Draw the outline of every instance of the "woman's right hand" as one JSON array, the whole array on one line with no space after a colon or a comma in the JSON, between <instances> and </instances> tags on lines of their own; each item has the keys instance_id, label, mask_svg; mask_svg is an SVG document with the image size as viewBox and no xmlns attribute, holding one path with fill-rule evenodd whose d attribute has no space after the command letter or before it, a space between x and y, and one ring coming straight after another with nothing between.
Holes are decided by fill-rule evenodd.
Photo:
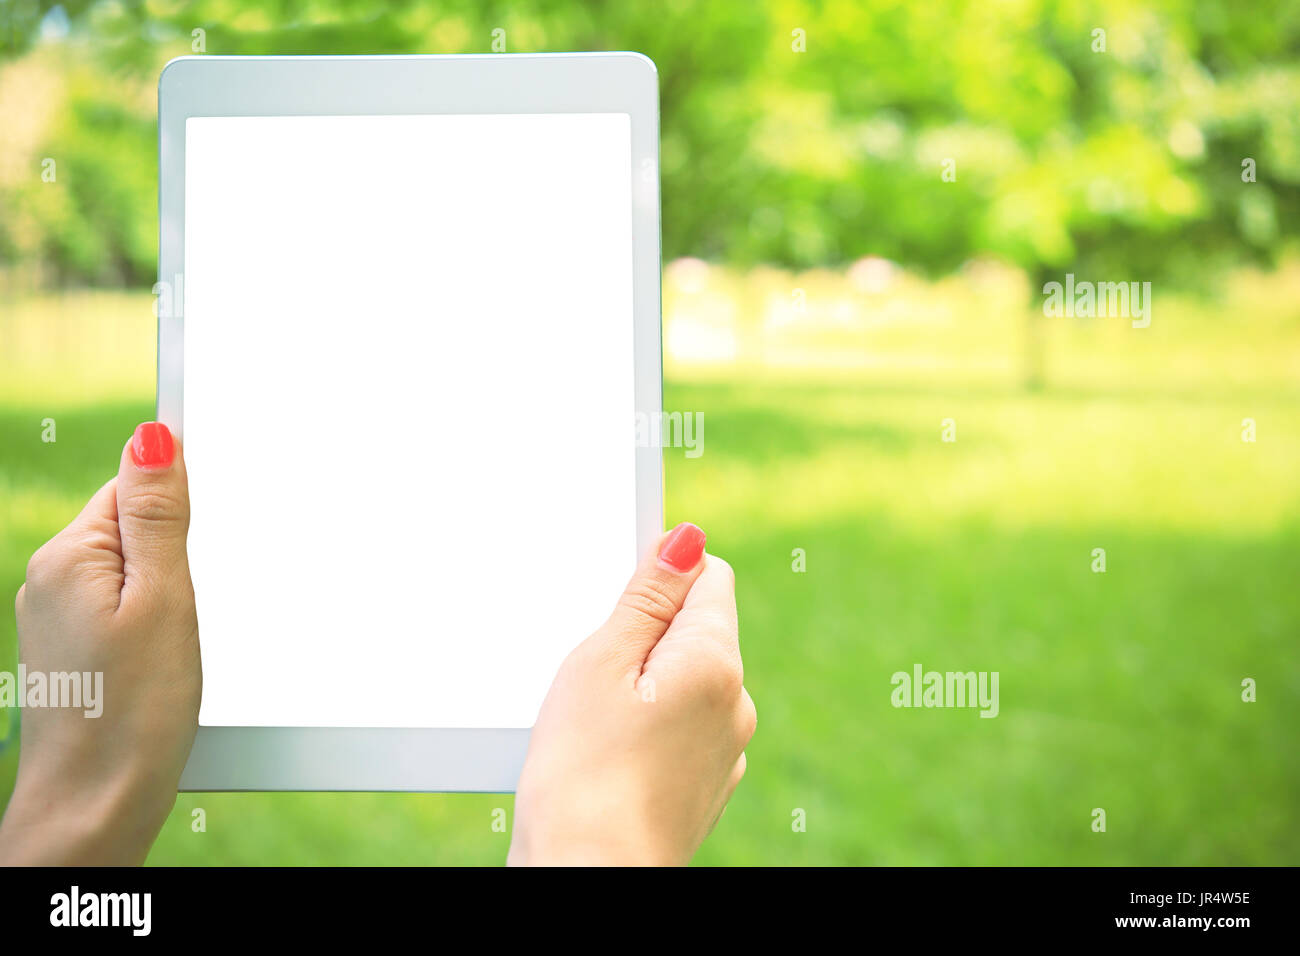
<instances>
[{"instance_id":1,"label":"woman's right hand","mask_svg":"<svg viewBox=\"0 0 1300 956\"><path fill-rule=\"evenodd\" d=\"M732 570L725 561L704 553L704 533L692 524L682 524L666 535L638 568L608 621L569 655L557 675L538 715L517 793L515 827L509 857L510 864L680 865L687 863L716 822L745 770L744 749L754 733L757 712L743 684Z\"/></svg>"}]
</instances>

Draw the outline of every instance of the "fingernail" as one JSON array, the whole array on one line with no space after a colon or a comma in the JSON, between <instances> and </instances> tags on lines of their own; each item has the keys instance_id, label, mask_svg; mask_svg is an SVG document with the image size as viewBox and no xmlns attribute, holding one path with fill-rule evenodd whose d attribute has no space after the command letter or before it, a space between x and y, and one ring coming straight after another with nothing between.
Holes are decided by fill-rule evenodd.
<instances>
[{"instance_id":1,"label":"fingernail","mask_svg":"<svg viewBox=\"0 0 1300 956\"><path fill-rule=\"evenodd\" d=\"M702 529L691 523L681 523L672 530L662 544L659 554L660 560L674 569L683 572L692 570L700 560L705 548L706 537Z\"/></svg>"},{"instance_id":2,"label":"fingernail","mask_svg":"<svg viewBox=\"0 0 1300 956\"><path fill-rule=\"evenodd\" d=\"M136 427L130 446L131 458L136 466L143 469L160 469L168 467L172 462L174 454L174 446L172 434L165 424L155 422L145 422Z\"/></svg>"}]
</instances>

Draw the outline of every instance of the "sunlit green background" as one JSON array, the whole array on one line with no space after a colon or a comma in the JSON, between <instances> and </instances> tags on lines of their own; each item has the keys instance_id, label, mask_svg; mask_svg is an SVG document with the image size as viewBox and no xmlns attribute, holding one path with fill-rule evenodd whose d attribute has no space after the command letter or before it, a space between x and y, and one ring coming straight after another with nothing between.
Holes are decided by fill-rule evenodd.
<instances>
[{"instance_id":1,"label":"sunlit green background","mask_svg":"<svg viewBox=\"0 0 1300 956\"><path fill-rule=\"evenodd\" d=\"M699 863L1286 864L1300 863L1300 766L1295 751L1300 685L1300 108L1300 3L1266 2L618 2L70 2L0 2L0 591L17 591L27 557L108 477L133 426L152 415L155 353L150 288L157 263L155 85L161 64L178 54L456 52L530 51L636 49L657 61L661 82L666 408L705 413L705 454L666 453L668 521L697 521L737 571L746 679L761 716L744 780ZM509 839L491 827L501 796L346 794L182 795L150 859L153 863L500 863ZM1002 712L892 709L890 675L918 663L931 670L998 670ZM1089 281L1151 281L1152 325L1135 330L1126 318L1045 318L1042 285L1069 272ZM7 791L17 754L17 720L0 710L0 782ZM0 669L15 665L13 617L0 618ZM1242 679L1257 680L1257 702L1242 702ZM45 418L57 421L57 443L40 441ZM1092 831L1094 807L1107 811L1106 833ZM191 830L194 807L207 811L206 832ZM1106 573L1092 572L1095 548L1106 549Z\"/></svg>"}]
</instances>

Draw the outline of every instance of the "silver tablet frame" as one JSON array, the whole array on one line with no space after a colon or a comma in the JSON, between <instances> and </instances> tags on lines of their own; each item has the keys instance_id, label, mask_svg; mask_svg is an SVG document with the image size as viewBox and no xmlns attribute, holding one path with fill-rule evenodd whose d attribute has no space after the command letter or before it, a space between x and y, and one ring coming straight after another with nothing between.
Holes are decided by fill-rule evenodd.
<instances>
[{"instance_id":1,"label":"silver tablet frame","mask_svg":"<svg viewBox=\"0 0 1300 956\"><path fill-rule=\"evenodd\" d=\"M203 116L464 114L626 112L631 119L635 411L653 415L662 410L658 94L655 64L639 53L614 53L265 57L186 56L168 62L159 79L159 286L172 298L172 309L159 308L157 419L183 436L184 254L186 119ZM528 728L444 729L201 726L180 783L180 791L328 790L513 792L531 734ZM663 530L662 454L658 447L635 447L638 552L644 552Z\"/></svg>"}]
</instances>

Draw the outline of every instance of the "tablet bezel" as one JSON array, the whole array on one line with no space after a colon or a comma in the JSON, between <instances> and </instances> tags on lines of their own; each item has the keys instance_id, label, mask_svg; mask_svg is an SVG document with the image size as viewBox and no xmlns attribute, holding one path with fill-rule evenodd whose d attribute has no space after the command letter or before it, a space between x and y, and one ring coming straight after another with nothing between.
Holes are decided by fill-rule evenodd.
<instances>
[{"instance_id":1,"label":"tablet bezel","mask_svg":"<svg viewBox=\"0 0 1300 956\"><path fill-rule=\"evenodd\" d=\"M185 145L186 119L203 116L627 113L631 120L635 411L655 414L662 409L657 73L652 62L638 53L617 53L258 57L185 56L168 62L159 80L159 288L174 307L159 307L157 418L183 438ZM531 729L362 728L200 726L180 784L180 791L353 790L469 792L514 792ZM635 447L638 552L649 548L663 528L662 457L659 447Z\"/></svg>"}]
</instances>

